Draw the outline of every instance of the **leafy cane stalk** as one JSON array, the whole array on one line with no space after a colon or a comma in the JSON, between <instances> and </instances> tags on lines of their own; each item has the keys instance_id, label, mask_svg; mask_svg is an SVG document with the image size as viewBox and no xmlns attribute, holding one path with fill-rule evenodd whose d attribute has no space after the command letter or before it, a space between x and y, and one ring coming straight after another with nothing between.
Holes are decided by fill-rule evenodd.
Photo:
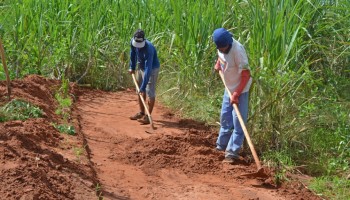
<instances>
[{"instance_id":1,"label":"leafy cane stalk","mask_svg":"<svg viewBox=\"0 0 350 200\"><path fill-rule=\"evenodd\" d=\"M0 39L0 48L1 58L4 69L6 75L7 85L8 95L7 93L8 101L10 101L11 91L10 79L7 66L6 63L5 57L5 53L3 45L1 38Z\"/></svg>"}]
</instances>

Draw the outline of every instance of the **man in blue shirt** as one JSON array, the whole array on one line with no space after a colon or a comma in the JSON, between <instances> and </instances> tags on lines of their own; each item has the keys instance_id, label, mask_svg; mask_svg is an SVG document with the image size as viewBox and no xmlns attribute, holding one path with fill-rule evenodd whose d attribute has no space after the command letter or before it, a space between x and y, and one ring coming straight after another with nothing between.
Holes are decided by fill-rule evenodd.
<instances>
[{"instance_id":1,"label":"man in blue shirt","mask_svg":"<svg viewBox=\"0 0 350 200\"><path fill-rule=\"evenodd\" d=\"M157 79L159 72L160 65L156 50L152 43L145 38L145 34L143 30L139 29L135 32L131 41L130 60L130 64L129 73L135 73L136 65L138 65L136 76L137 81L139 85L140 91L139 91L146 101L146 93L148 97L148 109L151 114L155 103L155 99L156 93L155 93ZM137 120L143 124L149 124L150 122L148 117L145 113L145 109L139 96L138 98L139 102L140 112L129 118L132 120Z\"/></svg>"}]
</instances>

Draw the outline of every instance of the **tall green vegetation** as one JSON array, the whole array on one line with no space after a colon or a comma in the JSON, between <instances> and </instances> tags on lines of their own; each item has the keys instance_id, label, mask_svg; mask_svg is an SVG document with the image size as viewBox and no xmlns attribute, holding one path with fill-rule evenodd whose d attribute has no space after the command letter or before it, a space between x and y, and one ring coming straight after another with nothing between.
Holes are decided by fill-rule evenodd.
<instances>
[{"instance_id":1,"label":"tall green vegetation","mask_svg":"<svg viewBox=\"0 0 350 200\"><path fill-rule=\"evenodd\" d=\"M346 138L349 133L349 121L348 110L337 92L344 93L350 91L350 87L348 79L349 75L349 49L349 36L350 32L348 19L350 14L343 6L349 7L349 2L313 1L267 1L263 3L259 1L249 1L249 7L252 19L243 19L251 23L251 28L245 37L251 58L251 65L257 67L253 71L255 82L252 92L254 96L251 100L252 104L251 126L252 130L259 131L255 137L266 151L284 152L295 159L300 164L312 165L314 156L320 154L325 156L315 167L310 169L314 172L324 172L323 165L329 162L326 158L331 154L339 155L346 147L339 143L350 142ZM349 165L349 160L344 159L345 164ZM329 125L337 127L334 131ZM332 144L333 150L327 147ZM344 137L343 141L336 137ZM333 151L337 148L341 151ZM310 158L305 160L305 156Z\"/></svg>"},{"instance_id":2,"label":"tall green vegetation","mask_svg":"<svg viewBox=\"0 0 350 200\"><path fill-rule=\"evenodd\" d=\"M211 34L215 28L222 27L230 29L236 38L246 47L254 80L250 95L250 114L248 128L255 143L265 162L279 166L290 165L307 166L303 169L312 175L342 176L349 172L350 142L350 80L350 1L346 0L235 0L231 1L219 0L198 1L152 0L60 0L47 1L27 0L23 1L5 0L0 2L0 30L9 59L8 63L12 78L34 73L57 78L65 77L72 81L91 84L95 87L110 90L132 86L131 78L127 75L130 39L136 28L144 28L147 38L156 45L161 62L161 71L158 90L159 98L165 103L180 111L185 116L205 121L211 124L218 120L223 89L219 76L212 71L216 55L216 50L211 40ZM4 79L4 73L0 70L0 77Z\"/></svg>"}]
</instances>

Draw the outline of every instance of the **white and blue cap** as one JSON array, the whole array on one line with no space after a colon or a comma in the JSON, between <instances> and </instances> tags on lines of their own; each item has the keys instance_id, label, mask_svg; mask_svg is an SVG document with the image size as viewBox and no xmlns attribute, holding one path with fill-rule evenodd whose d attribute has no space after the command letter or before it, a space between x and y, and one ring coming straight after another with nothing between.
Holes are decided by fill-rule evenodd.
<instances>
[{"instance_id":1,"label":"white and blue cap","mask_svg":"<svg viewBox=\"0 0 350 200\"><path fill-rule=\"evenodd\" d=\"M132 41L132 45L137 48L143 48L145 45L145 35L143 30L139 29L134 33L134 35Z\"/></svg>"}]
</instances>

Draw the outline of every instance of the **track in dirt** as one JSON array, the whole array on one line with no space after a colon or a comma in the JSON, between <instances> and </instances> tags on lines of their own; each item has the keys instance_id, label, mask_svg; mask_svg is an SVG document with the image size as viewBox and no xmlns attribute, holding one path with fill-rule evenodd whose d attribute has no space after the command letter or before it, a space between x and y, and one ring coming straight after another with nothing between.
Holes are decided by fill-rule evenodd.
<instances>
[{"instance_id":1,"label":"track in dirt","mask_svg":"<svg viewBox=\"0 0 350 200\"><path fill-rule=\"evenodd\" d=\"M157 104L152 115L156 130L152 130L149 125L141 125L138 121L131 121L128 117L139 111L136 93L124 91L115 93L95 92L88 92L79 98L78 106L82 131L86 138L91 154L91 160L95 165L98 179L103 187L103 199L198 199L205 200L220 199L224 200L241 199L257 199L261 200L280 199L307 199L311 194L299 185L299 188L278 188L261 180L244 178L238 175L249 172L255 172L256 168L254 163L242 165L231 165L222 163L223 153L215 151L216 131L197 122L189 120L179 120L171 113Z\"/></svg>"},{"instance_id":2,"label":"track in dirt","mask_svg":"<svg viewBox=\"0 0 350 200\"><path fill-rule=\"evenodd\" d=\"M60 123L60 116L56 115L57 103L54 96L60 85L58 81L47 79L36 75L32 75L20 80L12 81L12 98L25 100L41 108L45 113L43 117L24 121L12 121L0 123L0 199L46 199L58 200L65 199L90 200L100 197L104 199L122 199L148 200L153 199L172 200L201 199L205 200L220 199L224 200L239 199L294 199L320 199L308 190L297 180L276 187L272 184L265 183L261 180L244 178L238 175L245 173L257 171L254 163L245 163L238 165L222 164L223 154L214 150L217 133L217 127L207 127L200 123L189 120L179 119L166 109L157 104L152 116L157 130L152 130L150 126L142 126L136 121L129 120L129 116L137 112L136 93L131 91L111 92L105 92L80 88L73 84L70 85L70 92L74 100L70 123L74 125L77 134L73 136L60 133L53 127L51 123ZM6 104L6 82L0 81L0 105Z\"/></svg>"}]
</instances>

